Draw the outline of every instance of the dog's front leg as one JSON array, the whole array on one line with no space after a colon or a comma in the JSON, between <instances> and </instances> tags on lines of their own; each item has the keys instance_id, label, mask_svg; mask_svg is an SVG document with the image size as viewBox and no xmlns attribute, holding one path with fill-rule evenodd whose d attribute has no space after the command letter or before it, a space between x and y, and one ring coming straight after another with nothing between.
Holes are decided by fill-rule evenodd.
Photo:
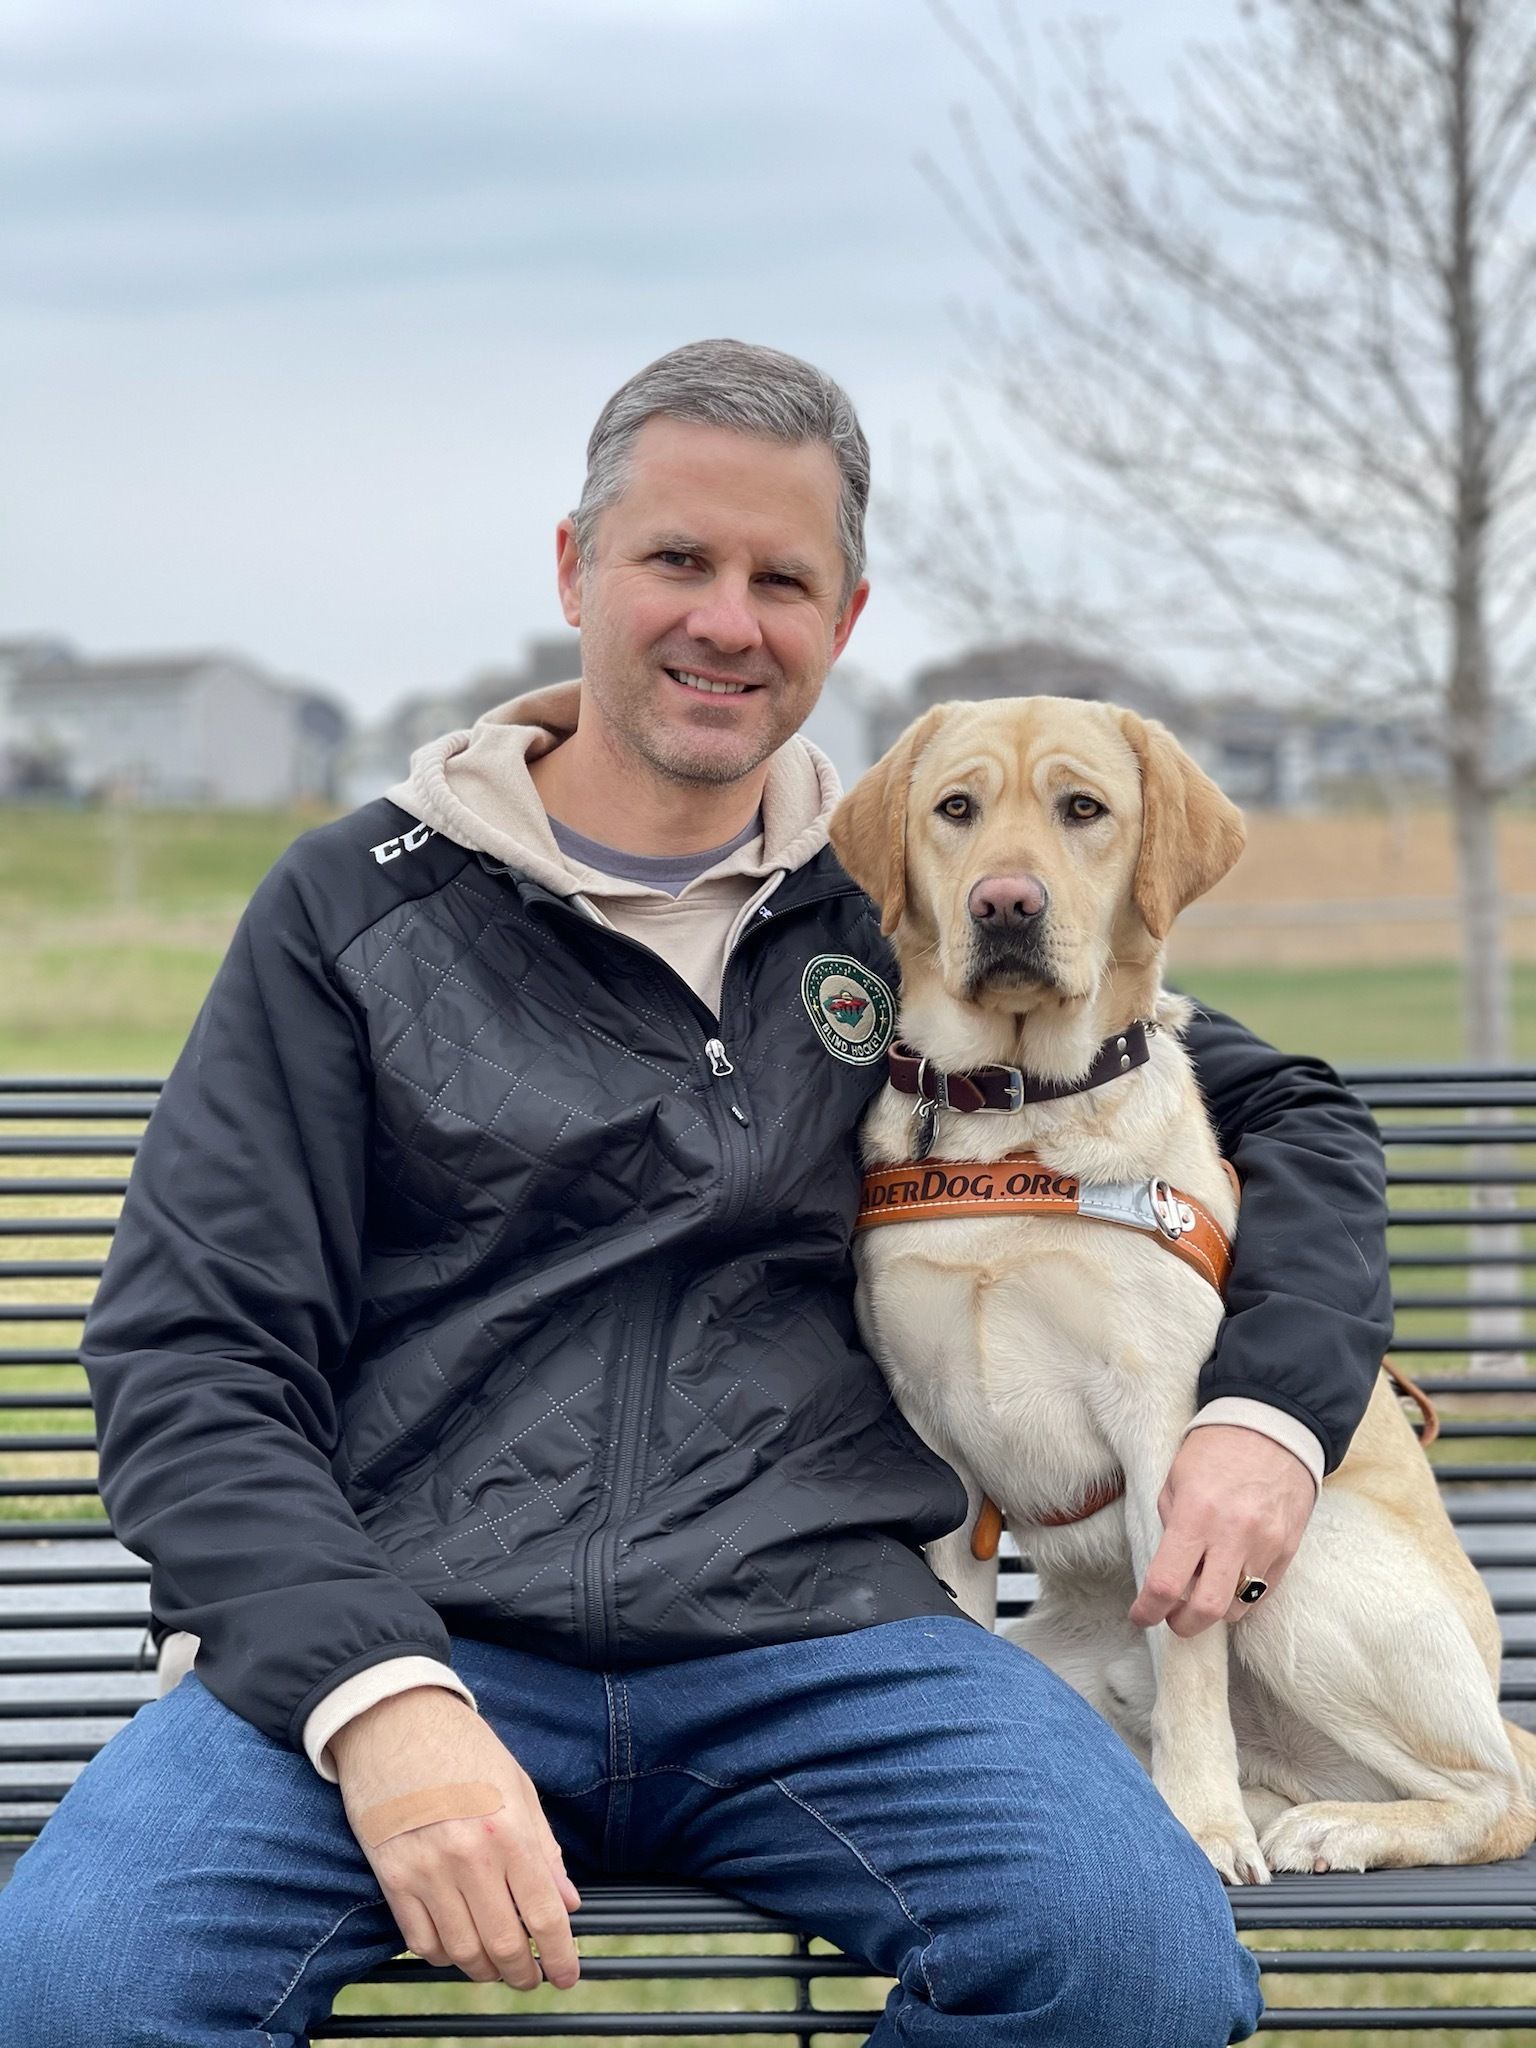
<instances>
[{"instance_id":1,"label":"dog's front leg","mask_svg":"<svg viewBox=\"0 0 1536 2048\"><path fill-rule=\"evenodd\" d=\"M1267 1883L1269 1872L1241 1797L1237 1750L1228 1701L1228 1626L1223 1620L1186 1640L1160 1622L1147 1634L1156 1685L1152 1721L1152 1776L1158 1790L1228 1883ZM1125 1508L1136 1583L1142 1584L1163 1532L1156 1504L1177 1448L1177 1435L1157 1453L1141 1443L1122 1460L1127 1484Z\"/></svg>"}]
</instances>

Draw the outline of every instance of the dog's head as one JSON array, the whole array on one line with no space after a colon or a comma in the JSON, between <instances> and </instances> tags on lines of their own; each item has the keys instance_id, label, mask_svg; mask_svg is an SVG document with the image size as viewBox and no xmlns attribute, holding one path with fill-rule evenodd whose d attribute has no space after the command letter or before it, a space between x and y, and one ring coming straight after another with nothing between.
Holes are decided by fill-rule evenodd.
<instances>
[{"instance_id":1,"label":"dog's head","mask_svg":"<svg viewBox=\"0 0 1536 2048\"><path fill-rule=\"evenodd\" d=\"M1092 997L1115 960L1153 957L1179 911L1215 884L1236 862L1244 837L1240 813L1161 725L1115 707L1050 696L939 705L915 722L845 798L832 818L831 841L846 869L880 907L884 932L894 935L904 963L927 956L951 997L997 1010L1025 1011L1044 995L1071 1000Z\"/></svg>"}]
</instances>

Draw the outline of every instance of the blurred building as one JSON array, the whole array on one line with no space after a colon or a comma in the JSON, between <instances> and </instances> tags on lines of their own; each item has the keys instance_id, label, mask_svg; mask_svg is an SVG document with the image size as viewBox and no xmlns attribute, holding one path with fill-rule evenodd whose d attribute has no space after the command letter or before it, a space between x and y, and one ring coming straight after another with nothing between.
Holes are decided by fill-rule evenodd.
<instances>
[{"instance_id":1,"label":"blurred building","mask_svg":"<svg viewBox=\"0 0 1536 2048\"><path fill-rule=\"evenodd\" d=\"M12 706L16 683L24 675L67 658L70 650L64 641L37 636L0 640L0 797L12 792L42 797L67 794L66 766L59 748L46 744L36 747L24 745L16 726Z\"/></svg>"},{"instance_id":2,"label":"blurred building","mask_svg":"<svg viewBox=\"0 0 1536 2048\"><path fill-rule=\"evenodd\" d=\"M1167 686L1133 672L1111 660L1041 639L1022 639L1016 642L979 647L917 671L903 697L889 699L870 708L871 738L875 755L882 754L909 722L939 703L1025 695L1052 695L1115 703L1171 724L1183 701Z\"/></svg>"},{"instance_id":3,"label":"blurred building","mask_svg":"<svg viewBox=\"0 0 1536 2048\"><path fill-rule=\"evenodd\" d=\"M433 739L471 725L488 710L529 691L580 676L580 637L573 632L530 639L521 664L486 667L450 689L414 693L399 701L382 721L358 733L347 749L342 792L349 805L368 803L405 776L413 750Z\"/></svg>"},{"instance_id":4,"label":"blurred building","mask_svg":"<svg viewBox=\"0 0 1536 2048\"><path fill-rule=\"evenodd\" d=\"M1445 764L1436 729L1430 717L1386 706L1350 711L1326 710L1302 697L1288 703L1244 694L1192 695L1105 657L1049 641L1025 639L977 649L918 671L905 693L872 706L867 714L872 754L882 754L908 722L936 703L1022 695L1048 694L1119 704L1166 724L1214 779L1239 803L1285 809L1445 789ZM1499 734L1499 756L1510 763L1536 763L1536 728L1509 712Z\"/></svg>"},{"instance_id":5,"label":"blurred building","mask_svg":"<svg viewBox=\"0 0 1536 2048\"><path fill-rule=\"evenodd\" d=\"M322 690L278 677L243 655L219 651L88 658L61 642L0 642L0 678L5 685L3 777L11 795L51 794L159 805L195 804L270 807L337 800L350 719L340 702Z\"/></svg>"}]
</instances>

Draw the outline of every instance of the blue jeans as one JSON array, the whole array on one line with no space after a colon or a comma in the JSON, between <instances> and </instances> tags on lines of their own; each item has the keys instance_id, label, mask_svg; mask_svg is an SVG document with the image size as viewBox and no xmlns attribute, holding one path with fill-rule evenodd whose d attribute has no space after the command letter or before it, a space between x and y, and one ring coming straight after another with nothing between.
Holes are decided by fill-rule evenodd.
<instances>
[{"instance_id":1,"label":"blue jeans","mask_svg":"<svg viewBox=\"0 0 1536 2048\"><path fill-rule=\"evenodd\" d=\"M454 1658L486 1717L535 1780L575 1880L650 1873L721 1887L826 1936L897 1980L870 2048L1210 2048L1249 2036L1260 2013L1256 1966L1238 1942L1221 1882L1108 1725L1036 1660L969 1621L938 1617L618 1674L590 1673L482 1642L457 1641ZM0 1898L0 2048L210 2048L215 2044L295 2048L348 1980L399 1950L399 1936L331 1785L188 1678L132 1721L82 1774Z\"/></svg>"}]
</instances>

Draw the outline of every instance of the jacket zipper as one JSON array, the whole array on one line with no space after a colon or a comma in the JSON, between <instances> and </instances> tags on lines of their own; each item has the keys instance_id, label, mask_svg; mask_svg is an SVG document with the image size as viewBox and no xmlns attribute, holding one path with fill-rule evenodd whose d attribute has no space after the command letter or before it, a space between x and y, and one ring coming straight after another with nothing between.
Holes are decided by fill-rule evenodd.
<instances>
[{"instance_id":1,"label":"jacket zipper","mask_svg":"<svg viewBox=\"0 0 1536 2048\"><path fill-rule=\"evenodd\" d=\"M596 929L610 941L642 957L651 971L662 977L705 1033L703 1049L712 1079L723 1079L736 1072L722 1033L724 1017L716 1017L686 981L653 949L574 908L564 899L548 895L544 900L556 913L577 920L584 930ZM726 997L732 969L753 934L798 912L837 897L857 894L855 887L846 882L832 883L781 906L770 900L760 906L747 926L739 934L722 967L721 1013L728 1008ZM503 869L493 867L492 872L505 873Z\"/></svg>"},{"instance_id":2,"label":"jacket zipper","mask_svg":"<svg viewBox=\"0 0 1536 2048\"><path fill-rule=\"evenodd\" d=\"M582 1591L582 1629L591 1663L602 1669L611 1659L614 1637L610 1592L623 1524L628 1517L648 1421L654 1409L658 1382L666 1367L659 1353L673 1285L664 1279L653 1296L644 1332L635 1321L632 1356L640 1370L621 1377L612 1408L613 1456L598 1520L585 1534L577 1567ZM556 911L604 934L606 939L642 956L649 971L665 982L697 1023L708 1019L705 1055L713 1080L735 1071L716 1032L717 1021L683 978L649 948L555 898ZM722 1126L722 1179L729 1188L728 1164L732 1141L729 1126Z\"/></svg>"},{"instance_id":3,"label":"jacket zipper","mask_svg":"<svg viewBox=\"0 0 1536 2048\"><path fill-rule=\"evenodd\" d=\"M636 1345L642 1371L621 1381L613 1411L614 1457L601 1518L585 1535L579 1567L582 1589L583 1629L594 1664L601 1669L609 1657L614 1636L606 1587L614 1572L621 1529L629 1514L648 1423L666 1363L658 1356L673 1292L673 1280L664 1278L653 1298L643 1351ZM780 910L765 902L730 950L722 970L721 1018L717 1020L687 982L650 948L570 907L561 898L550 899L558 911L602 932L607 938L643 956L649 969L671 984L691 1016L705 1025L704 1053L712 1081L728 1080L737 1071L721 1036L729 976L750 933L832 896L854 892L843 884L814 892ZM731 1091L705 1090L705 1097L723 1105L719 1119L722 1191L714 1221L717 1229L733 1224L745 1204L753 1155L749 1115Z\"/></svg>"},{"instance_id":4,"label":"jacket zipper","mask_svg":"<svg viewBox=\"0 0 1536 2048\"><path fill-rule=\"evenodd\" d=\"M644 1369L636 1376L644 1387L644 1403L634 1398L634 1389L628 1381L620 1384L614 1412L615 1452L601 1518L587 1534L581 1565L586 1635L591 1656L598 1669L608 1662L615 1633L608 1590L614 1578L621 1532L631 1510L635 1481L647 1432L642 1424L652 1411L659 1369L658 1341L666 1325L673 1294L672 1280L664 1278L653 1292L642 1348L637 1342L637 1355ZM629 1427L633 1417L639 1417L641 1426Z\"/></svg>"}]
</instances>

